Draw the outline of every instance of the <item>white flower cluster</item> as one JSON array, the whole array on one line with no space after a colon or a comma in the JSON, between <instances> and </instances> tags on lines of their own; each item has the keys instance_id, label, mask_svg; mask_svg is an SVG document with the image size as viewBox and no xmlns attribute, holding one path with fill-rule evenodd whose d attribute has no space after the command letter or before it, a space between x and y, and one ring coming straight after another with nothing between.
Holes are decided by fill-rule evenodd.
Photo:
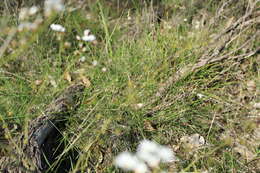
<instances>
[{"instance_id":1,"label":"white flower cluster","mask_svg":"<svg viewBox=\"0 0 260 173\"><path fill-rule=\"evenodd\" d=\"M49 16L53 13L51 12L60 12L64 10L64 8L65 8L63 3L62 0L45 0L44 5L44 12L45 16Z\"/></svg>"},{"instance_id":2,"label":"white flower cluster","mask_svg":"<svg viewBox=\"0 0 260 173\"><path fill-rule=\"evenodd\" d=\"M115 165L125 170L126 171L133 171L137 172L142 173L148 172L148 168L146 164L138 159L138 157L129 152L122 152L116 157L115 161Z\"/></svg>"},{"instance_id":3,"label":"white flower cluster","mask_svg":"<svg viewBox=\"0 0 260 173\"><path fill-rule=\"evenodd\" d=\"M91 30L88 29L84 30L84 35L81 37L77 35L76 38L77 40L81 40L89 42L95 41L96 39L95 35L91 34L90 35L90 31ZM66 30L62 25L58 24L51 24L50 27L53 31L61 32L65 32Z\"/></svg>"},{"instance_id":4,"label":"white flower cluster","mask_svg":"<svg viewBox=\"0 0 260 173\"><path fill-rule=\"evenodd\" d=\"M90 31L91 30L87 29L86 30L85 29L82 37L81 37L77 35L76 38L77 40L81 40L89 42L95 41L96 39L95 35L91 34L90 35Z\"/></svg>"},{"instance_id":5,"label":"white flower cluster","mask_svg":"<svg viewBox=\"0 0 260 173\"><path fill-rule=\"evenodd\" d=\"M50 27L53 31L61 32L65 32L66 29L61 25L59 24L51 24Z\"/></svg>"},{"instance_id":6,"label":"white flower cluster","mask_svg":"<svg viewBox=\"0 0 260 173\"><path fill-rule=\"evenodd\" d=\"M88 29L87 28L84 32L84 34L82 38L83 41L89 41L90 42L96 40L96 37L94 35L90 34L90 30Z\"/></svg>"},{"instance_id":7,"label":"white flower cluster","mask_svg":"<svg viewBox=\"0 0 260 173\"><path fill-rule=\"evenodd\" d=\"M160 145L154 142L147 140L142 140L138 147L136 154L132 154L129 152L123 152L116 157L114 163L116 166L121 168L127 171L133 171L137 173L145 173L149 172L149 167L154 168L158 166L160 162L166 163L169 162L173 162L177 160L173 151L169 148L165 146Z\"/></svg>"}]
</instances>

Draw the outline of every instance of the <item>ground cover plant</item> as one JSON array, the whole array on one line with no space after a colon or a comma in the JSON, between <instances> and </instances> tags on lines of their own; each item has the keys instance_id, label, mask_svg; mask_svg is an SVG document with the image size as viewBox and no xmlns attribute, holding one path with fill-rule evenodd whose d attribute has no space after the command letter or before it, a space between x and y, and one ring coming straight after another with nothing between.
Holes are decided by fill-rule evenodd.
<instances>
[{"instance_id":1,"label":"ground cover plant","mask_svg":"<svg viewBox=\"0 0 260 173\"><path fill-rule=\"evenodd\" d=\"M137 0L115 1L95 0L78 1L74 0L60 1L47 0L38 2L28 1L3 0L0 4L1 21L0 45L0 171L5 172L118 172L124 171L143 172L259 172L260 162L260 81L259 66L260 62L259 49L259 0L198 1L182 0L141 1ZM55 142L56 147L52 148L40 159L26 153L23 146L31 147L31 128L36 120L40 120L70 87L77 85L84 86L84 91L80 95L81 100L72 105L66 103L74 103L73 99L65 102L66 116L62 117L62 126L56 131L60 135L47 139ZM162 158L150 162L140 148L144 148L150 159L155 155ZM40 168L37 163L43 160L47 166ZM138 167L131 167L130 163L145 163ZM159 155L163 151L167 151L165 155ZM53 159L47 159L51 154ZM44 148L48 148L46 142Z\"/></svg>"}]
</instances>

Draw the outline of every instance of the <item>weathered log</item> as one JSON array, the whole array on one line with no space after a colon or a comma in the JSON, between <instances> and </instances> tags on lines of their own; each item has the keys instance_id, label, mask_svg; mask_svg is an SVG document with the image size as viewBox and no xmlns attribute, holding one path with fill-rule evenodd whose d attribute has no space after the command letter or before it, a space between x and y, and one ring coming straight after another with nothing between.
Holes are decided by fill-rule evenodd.
<instances>
[{"instance_id":1,"label":"weathered log","mask_svg":"<svg viewBox=\"0 0 260 173\"><path fill-rule=\"evenodd\" d=\"M24 155L21 163L14 165L16 164L8 165L1 170L7 173L16 172L27 172L42 173L47 171L55 160L58 154L62 152L64 146L57 147L61 145L59 140L62 136L61 131L65 127L66 117L76 110L79 105L82 98L84 89L84 85L80 84L76 84L69 87L47 107L46 111L40 116L33 120L29 125L28 143L23 146L22 149ZM24 135L18 140L24 140ZM9 163L13 162L7 159Z\"/></svg>"}]
</instances>

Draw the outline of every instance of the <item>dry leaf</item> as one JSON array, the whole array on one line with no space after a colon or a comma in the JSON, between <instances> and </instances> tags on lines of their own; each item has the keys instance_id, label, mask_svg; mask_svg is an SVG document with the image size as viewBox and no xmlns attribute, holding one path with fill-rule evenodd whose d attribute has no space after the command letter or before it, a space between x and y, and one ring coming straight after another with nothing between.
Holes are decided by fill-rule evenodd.
<instances>
[{"instance_id":1,"label":"dry leaf","mask_svg":"<svg viewBox=\"0 0 260 173\"><path fill-rule=\"evenodd\" d=\"M64 72L64 79L68 81L70 84L72 80L72 78L69 72L65 71L67 72Z\"/></svg>"},{"instance_id":2,"label":"dry leaf","mask_svg":"<svg viewBox=\"0 0 260 173\"><path fill-rule=\"evenodd\" d=\"M86 87L90 87L91 83L87 77L83 76L80 77L82 82Z\"/></svg>"},{"instance_id":3,"label":"dry leaf","mask_svg":"<svg viewBox=\"0 0 260 173\"><path fill-rule=\"evenodd\" d=\"M9 116L13 116L13 112L7 112L8 117Z\"/></svg>"}]
</instances>

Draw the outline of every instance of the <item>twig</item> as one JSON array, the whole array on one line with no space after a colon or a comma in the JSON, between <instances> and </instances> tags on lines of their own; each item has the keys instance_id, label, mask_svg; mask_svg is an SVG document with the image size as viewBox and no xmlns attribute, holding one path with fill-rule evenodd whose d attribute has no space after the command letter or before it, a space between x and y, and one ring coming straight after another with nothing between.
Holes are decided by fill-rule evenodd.
<instances>
[{"instance_id":1,"label":"twig","mask_svg":"<svg viewBox=\"0 0 260 173\"><path fill-rule=\"evenodd\" d=\"M212 62L222 61L222 60L227 58L231 55L240 50L246 46L250 43L255 39L258 34L259 36L259 32L258 32L255 34L243 44L238 48L229 53L226 54L217 58L212 59L207 62L210 63L214 63ZM253 53L252 55L256 53L257 52L259 48L257 49L256 50L251 52L250 54ZM232 59L234 59L233 57Z\"/></svg>"},{"instance_id":2,"label":"twig","mask_svg":"<svg viewBox=\"0 0 260 173\"><path fill-rule=\"evenodd\" d=\"M214 115L210 125L210 127L207 134L207 140L208 138L210 133L213 126L214 120L215 122L216 113L214 113Z\"/></svg>"}]
</instances>

